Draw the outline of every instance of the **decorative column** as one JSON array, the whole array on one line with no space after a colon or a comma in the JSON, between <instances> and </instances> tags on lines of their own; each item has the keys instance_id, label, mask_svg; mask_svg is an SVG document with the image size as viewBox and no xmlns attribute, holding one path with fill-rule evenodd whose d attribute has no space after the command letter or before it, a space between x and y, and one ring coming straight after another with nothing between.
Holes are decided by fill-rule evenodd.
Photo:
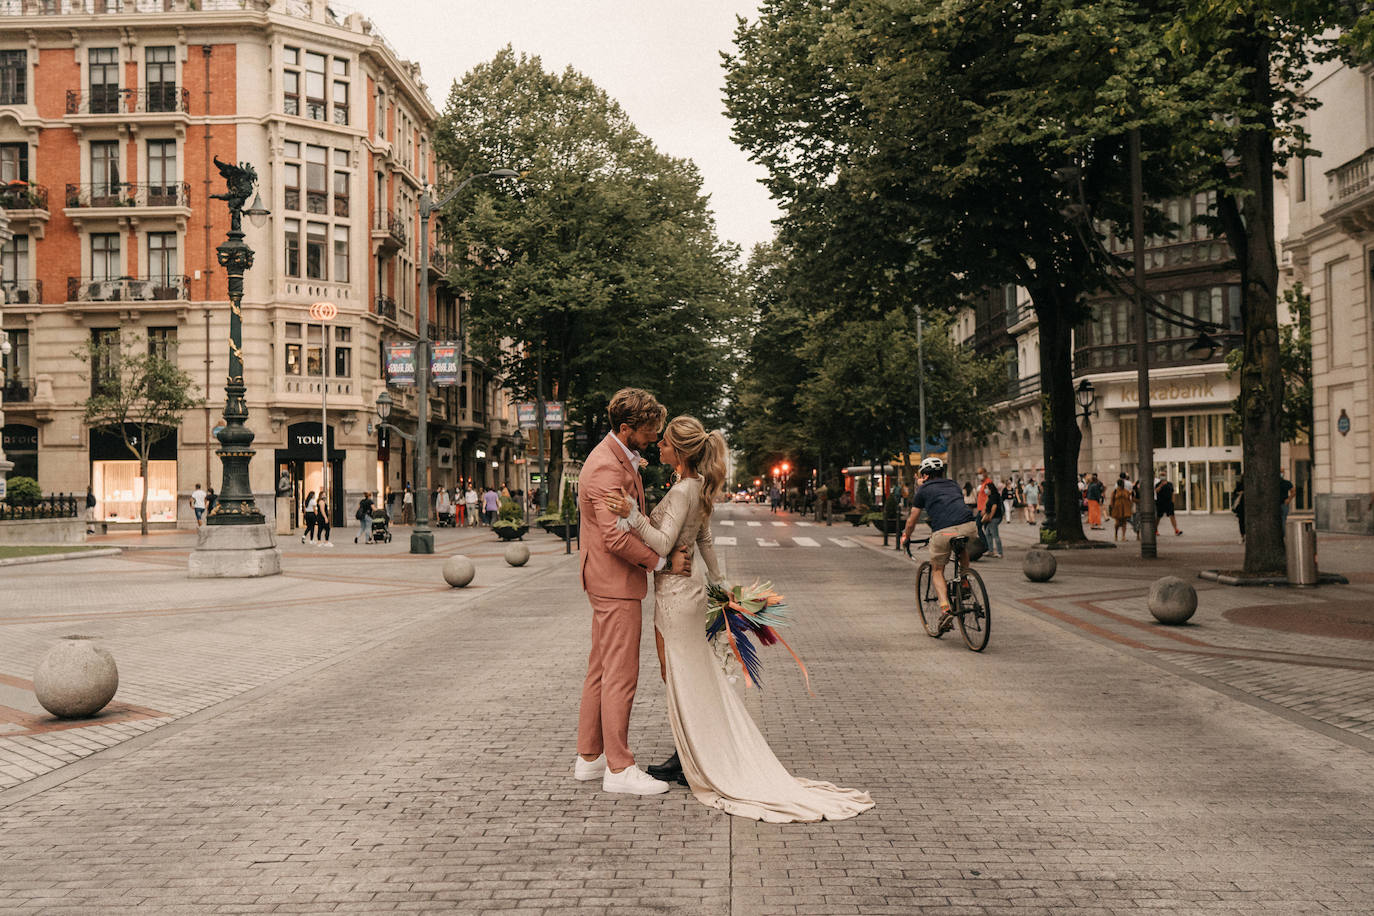
<instances>
[{"instance_id":1,"label":"decorative column","mask_svg":"<svg viewBox=\"0 0 1374 916\"><path fill-rule=\"evenodd\" d=\"M210 197L227 201L232 221L227 240L217 248L218 263L226 270L231 313L229 327L229 364L223 425L216 434L221 446L216 452L223 464L222 484L216 505L199 533L199 546L191 553L189 569L192 578L225 577L257 577L280 574L280 555L273 532L254 501L249 473L254 435L245 424L248 417L242 346L242 306L244 274L253 264L254 252L245 242L241 224L244 205L258 181L255 169L247 162L237 166L219 161L217 157L213 160L228 184L228 193ZM248 212L251 217L266 216L259 197Z\"/></svg>"}]
</instances>

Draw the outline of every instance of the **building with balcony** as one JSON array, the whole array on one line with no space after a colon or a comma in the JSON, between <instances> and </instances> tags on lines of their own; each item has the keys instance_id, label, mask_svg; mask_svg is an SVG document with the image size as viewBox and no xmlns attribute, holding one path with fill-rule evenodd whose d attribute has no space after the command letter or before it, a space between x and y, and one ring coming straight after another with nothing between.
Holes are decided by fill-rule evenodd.
<instances>
[{"instance_id":1,"label":"building with balcony","mask_svg":"<svg viewBox=\"0 0 1374 916\"><path fill-rule=\"evenodd\" d=\"M1287 233L1280 233L1282 256L1294 282L1301 282L1311 296L1312 320L1314 488L1317 525L1321 530L1374 534L1374 372L1371 339L1374 266L1374 67L1351 68L1332 62L1316 66L1303 92L1322 103L1303 122L1316 156L1291 163L1285 198L1290 211Z\"/></svg>"},{"instance_id":2,"label":"building with balcony","mask_svg":"<svg viewBox=\"0 0 1374 916\"><path fill-rule=\"evenodd\" d=\"M254 164L270 216L263 227L244 226L257 259L245 278L243 329L249 424L255 435L251 481L261 507L297 516L306 492L320 489L326 442L334 520L342 524L363 491L400 491L413 480L413 455L375 430L374 401L385 385L385 347L416 339L421 312L458 337L460 297L442 284L431 285L431 303L419 303L418 202L423 185L436 179L429 135L436 116L417 65L404 59L358 14L340 17L321 0L15 0L0 6L0 201L13 235L0 249L4 328L12 343L5 367L5 442L17 444L16 465L37 477L46 492L79 492L94 483L100 518L126 522L143 486L149 488L154 521L188 524L187 495L197 482L217 484L221 472L213 430L219 425L227 361L228 293L214 250L226 237L229 219L213 158ZM146 482L122 444L85 428L82 410L92 370L72 355L88 340L139 338L175 357L206 399L157 455ZM517 452L510 404L492 371L470 361L460 386L436 389L430 407L430 485L514 480ZM337 305L338 315L326 327L310 320L309 306L324 299ZM413 429L414 391L398 399L392 422ZM321 428L322 399L328 395L328 430Z\"/></svg>"}]
</instances>

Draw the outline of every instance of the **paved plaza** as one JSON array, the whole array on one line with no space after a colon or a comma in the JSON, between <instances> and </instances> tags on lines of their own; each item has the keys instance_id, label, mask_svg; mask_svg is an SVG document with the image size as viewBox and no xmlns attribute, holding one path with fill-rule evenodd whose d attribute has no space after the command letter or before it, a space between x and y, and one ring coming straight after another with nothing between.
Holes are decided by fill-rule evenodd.
<instances>
[{"instance_id":1,"label":"paved plaza","mask_svg":"<svg viewBox=\"0 0 1374 916\"><path fill-rule=\"evenodd\" d=\"M526 568L510 568L488 530L438 531L439 557L409 557L405 528L391 545L356 546L342 529L331 551L284 541L283 576L247 581L186 579L187 534L108 538L123 554L0 569L0 913L327 913L752 914L1368 913L1374 896L1374 576L1369 539L1322 537L1322 569L1347 574L1352 584L1310 590L1233 588L1193 579L1198 569L1241 565L1232 519L1181 519L1186 535L1161 537L1162 560L1142 563L1132 541L1119 550L1062 551L1053 581L1029 584L1019 566L1036 529L1006 524L1007 559L979 563L995 604L991 646L982 655L924 635L912 604L915 565L865 529L814 524L753 505L721 508L714 529L732 580L772 579L795 611L789 641L806 659L817 695L809 696L785 653L766 656L765 691L745 691L749 707L780 758L796 774L869 790L878 806L854 820L807 825L760 825L705 808L679 788L661 797L612 796L570 779L579 688L589 641L589 610L578 587L577 556L540 531L526 537L534 554ZM29 679L39 658L58 636L96 635L120 662L121 690L105 714L84 723L57 723L35 704ZM672 752L649 628L630 742L644 765ZM1201 607L1186 628L1156 626L1144 605L1149 583L1168 573L1195 580ZM445 554L473 556L479 575L467 590L448 589L438 574Z\"/></svg>"}]
</instances>

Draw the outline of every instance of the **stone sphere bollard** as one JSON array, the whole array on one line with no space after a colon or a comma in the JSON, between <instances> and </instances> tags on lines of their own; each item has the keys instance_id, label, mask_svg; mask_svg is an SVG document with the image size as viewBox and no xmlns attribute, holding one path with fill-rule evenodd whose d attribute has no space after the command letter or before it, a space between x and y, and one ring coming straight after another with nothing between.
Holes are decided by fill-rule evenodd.
<instances>
[{"instance_id":1,"label":"stone sphere bollard","mask_svg":"<svg viewBox=\"0 0 1374 916\"><path fill-rule=\"evenodd\" d=\"M511 567L521 567L529 560L530 554L529 549L525 544L516 542L511 544L505 548L504 555L505 560Z\"/></svg>"},{"instance_id":2,"label":"stone sphere bollard","mask_svg":"<svg viewBox=\"0 0 1374 916\"><path fill-rule=\"evenodd\" d=\"M455 555L446 560L443 569L443 576L445 580L451 587L462 588L467 586L475 576L475 567L470 559L462 555Z\"/></svg>"},{"instance_id":3,"label":"stone sphere bollard","mask_svg":"<svg viewBox=\"0 0 1374 916\"><path fill-rule=\"evenodd\" d=\"M1177 577L1162 577L1151 586L1148 596L1148 607L1153 616L1161 623L1172 625L1182 624L1191 618L1197 607L1197 595L1194 586Z\"/></svg>"},{"instance_id":4,"label":"stone sphere bollard","mask_svg":"<svg viewBox=\"0 0 1374 916\"><path fill-rule=\"evenodd\" d=\"M1057 561L1051 552L1042 548L1033 548L1028 550L1023 561L1023 572L1030 581L1037 582L1045 582L1050 580L1055 574L1057 570Z\"/></svg>"},{"instance_id":5,"label":"stone sphere bollard","mask_svg":"<svg viewBox=\"0 0 1374 916\"><path fill-rule=\"evenodd\" d=\"M118 687L118 673L115 661L109 652L95 642L94 637L69 636L63 638L45 654L38 664L33 680L35 696L45 709L59 718L83 718L92 716L106 706L114 696Z\"/></svg>"}]
</instances>

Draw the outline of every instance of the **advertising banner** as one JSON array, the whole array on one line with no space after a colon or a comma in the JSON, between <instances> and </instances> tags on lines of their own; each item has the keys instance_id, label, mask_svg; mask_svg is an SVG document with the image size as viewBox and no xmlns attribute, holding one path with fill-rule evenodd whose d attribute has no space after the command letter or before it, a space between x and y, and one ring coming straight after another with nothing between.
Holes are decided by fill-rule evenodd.
<instances>
[{"instance_id":1,"label":"advertising banner","mask_svg":"<svg viewBox=\"0 0 1374 916\"><path fill-rule=\"evenodd\" d=\"M459 384L459 348L457 342L433 342L431 352L431 381L436 386L454 386Z\"/></svg>"},{"instance_id":2,"label":"advertising banner","mask_svg":"<svg viewBox=\"0 0 1374 916\"><path fill-rule=\"evenodd\" d=\"M406 386L415 384L415 345L408 344L387 344L387 372L388 384Z\"/></svg>"},{"instance_id":3,"label":"advertising banner","mask_svg":"<svg viewBox=\"0 0 1374 916\"><path fill-rule=\"evenodd\" d=\"M556 401L545 401L544 406L545 416L544 423L545 429L560 430L564 428L564 403ZM537 402L522 402L516 404L518 424L521 429L538 429L537 410Z\"/></svg>"}]
</instances>

